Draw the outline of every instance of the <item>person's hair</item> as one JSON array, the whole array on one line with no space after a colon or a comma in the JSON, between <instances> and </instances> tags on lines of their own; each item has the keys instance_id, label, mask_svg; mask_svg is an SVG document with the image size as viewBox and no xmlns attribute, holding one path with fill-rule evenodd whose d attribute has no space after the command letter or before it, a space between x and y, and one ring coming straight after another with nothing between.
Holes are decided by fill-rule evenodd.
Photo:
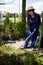
<instances>
[{"instance_id":1,"label":"person's hair","mask_svg":"<svg viewBox=\"0 0 43 65\"><path fill-rule=\"evenodd\" d=\"M32 10L28 10L27 13L30 11L33 11L34 13L34 9L30 9Z\"/></svg>"}]
</instances>

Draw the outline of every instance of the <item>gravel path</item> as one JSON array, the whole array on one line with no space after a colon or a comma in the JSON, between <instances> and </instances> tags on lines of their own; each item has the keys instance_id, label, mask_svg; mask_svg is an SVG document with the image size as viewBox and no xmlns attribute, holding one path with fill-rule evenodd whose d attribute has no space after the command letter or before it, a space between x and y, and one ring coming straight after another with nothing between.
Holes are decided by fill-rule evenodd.
<instances>
[{"instance_id":1,"label":"gravel path","mask_svg":"<svg viewBox=\"0 0 43 65\"><path fill-rule=\"evenodd\" d=\"M13 48L17 48L22 47L25 41L21 39L20 41L17 40L16 42L10 43L5 44L5 45ZM9 42L9 41L8 40L8 42Z\"/></svg>"}]
</instances>

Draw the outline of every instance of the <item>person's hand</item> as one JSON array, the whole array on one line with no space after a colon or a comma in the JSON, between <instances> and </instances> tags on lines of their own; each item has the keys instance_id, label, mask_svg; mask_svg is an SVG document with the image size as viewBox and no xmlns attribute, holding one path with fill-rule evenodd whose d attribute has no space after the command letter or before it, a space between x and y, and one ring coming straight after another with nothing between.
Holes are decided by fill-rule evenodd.
<instances>
[{"instance_id":1,"label":"person's hand","mask_svg":"<svg viewBox=\"0 0 43 65\"><path fill-rule=\"evenodd\" d=\"M36 28L34 28L34 33L36 30Z\"/></svg>"}]
</instances>

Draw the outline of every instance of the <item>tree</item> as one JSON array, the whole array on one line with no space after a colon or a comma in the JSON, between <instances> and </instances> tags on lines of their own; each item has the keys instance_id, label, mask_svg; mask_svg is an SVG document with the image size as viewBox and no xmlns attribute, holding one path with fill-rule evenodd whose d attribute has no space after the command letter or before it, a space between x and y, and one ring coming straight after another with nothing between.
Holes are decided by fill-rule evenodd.
<instances>
[{"instance_id":1,"label":"tree","mask_svg":"<svg viewBox=\"0 0 43 65\"><path fill-rule=\"evenodd\" d=\"M9 25L9 21L11 21L9 19L10 15L11 14L7 13L5 18L4 23L5 26Z\"/></svg>"},{"instance_id":2,"label":"tree","mask_svg":"<svg viewBox=\"0 0 43 65\"><path fill-rule=\"evenodd\" d=\"M43 45L43 12L42 10L41 16L42 20L39 31L40 31L40 35L39 39L40 37L39 42L38 53L39 55L39 48L41 47L42 49Z\"/></svg>"},{"instance_id":3,"label":"tree","mask_svg":"<svg viewBox=\"0 0 43 65\"><path fill-rule=\"evenodd\" d=\"M22 17L23 29L24 37L26 34L26 0L22 0Z\"/></svg>"},{"instance_id":4,"label":"tree","mask_svg":"<svg viewBox=\"0 0 43 65\"><path fill-rule=\"evenodd\" d=\"M26 10L25 12L26 8L26 0L22 0L22 22L26 22Z\"/></svg>"},{"instance_id":5,"label":"tree","mask_svg":"<svg viewBox=\"0 0 43 65\"><path fill-rule=\"evenodd\" d=\"M42 21L40 29L41 30L41 34L43 37L43 10L41 14Z\"/></svg>"},{"instance_id":6,"label":"tree","mask_svg":"<svg viewBox=\"0 0 43 65\"><path fill-rule=\"evenodd\" d=\"M12 25L13 27L12 21L9 19L10 15L11 14L7 13L4 21L4 28L3 26L5 34L5 35L9 33L10 33L11 29L12 31Z\"/></svg>"}]
</instances>

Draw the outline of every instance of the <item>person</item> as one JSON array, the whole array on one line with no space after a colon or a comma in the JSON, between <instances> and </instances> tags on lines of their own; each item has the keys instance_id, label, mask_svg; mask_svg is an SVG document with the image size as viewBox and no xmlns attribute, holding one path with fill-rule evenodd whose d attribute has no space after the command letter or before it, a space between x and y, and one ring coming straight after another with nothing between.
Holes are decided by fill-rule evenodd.
<instances>
[{"instance_id":1,"label":"person","mask_svg":"<svg viewBox=\"0 0 43 65\"><path fill-rule=\"evenodd\" d=\"M27 36L28 34L27 38L30 34L31 35L32 32L35 31L33 35L32 36L32 40L31 47L32 51L35 47L35 43L38 35L38 30L41 23L40 19L40 15L36 13L35 12L35 8L34 10L33 6L29 6L27 9L27 17L28 27ZM25 43L23 47L26 48L27 48L29 40L28 38L25 42Z\"/></svg>"}]
</instances>

